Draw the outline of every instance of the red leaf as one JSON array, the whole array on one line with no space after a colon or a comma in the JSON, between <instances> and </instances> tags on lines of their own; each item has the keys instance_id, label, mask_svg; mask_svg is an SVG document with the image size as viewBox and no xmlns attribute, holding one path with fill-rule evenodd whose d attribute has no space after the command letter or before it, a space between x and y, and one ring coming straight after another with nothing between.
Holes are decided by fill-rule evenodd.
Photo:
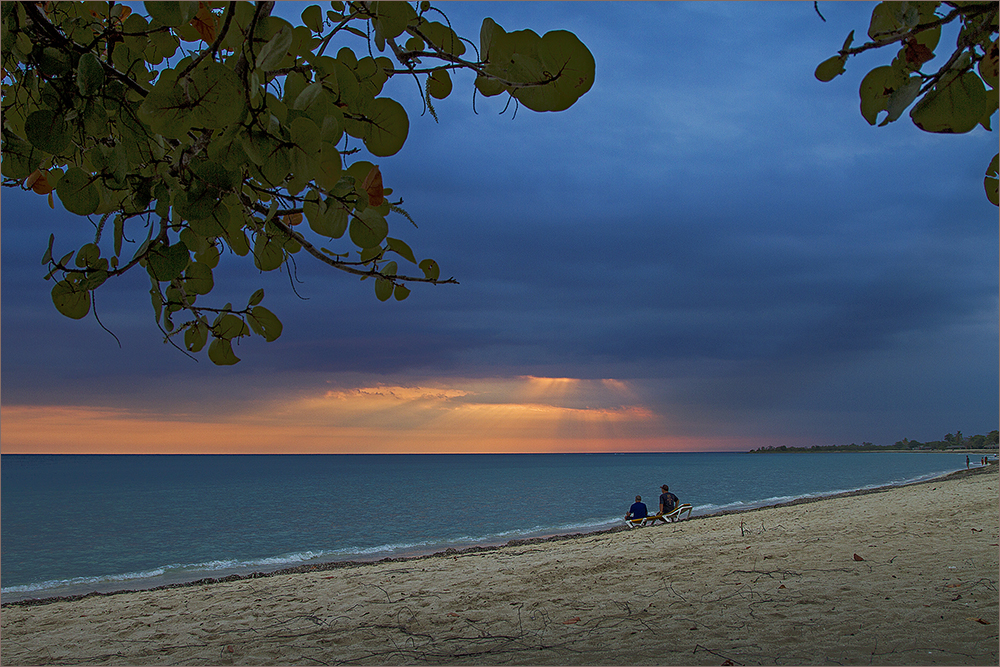
<instances>
[{"instance_id":1,"label":"red leaf","mask_svg":"<svg viewBox=\"0 0 1000 667\"><path fill-rule=\"evenodd\" d=\"M190 22L205 42L210 44L215 41L218 22L218 18L205 3L199 1L199 9L196 15Z\"/></svg>"},{"instance_id":2,"label":"red leaf","mask_svg":"<svg viewBox=\"0 0 1000 667\"><path fill-rule=\"evenodd\" d=\"M907 62L919 66L928 61L934 58L934 53L927 46L918 43L914 40L910 40L906 41L905 56Z\"/></svg>"},{"instance_id":3,"label":"red leaf","mask_svg":"<svg viewBox=\"0 0 1000 667\"><path fill-rule=\"evenodd\" d=\"M865 559L859 555L855 553L853 557L855 561L864 561Z\"/></svg>"},{"instance_id":4,"label":"red leaf","mask_svg":"<svg viewBox=\"0 0 1000 667\"><path fill-rule=\"evenodd\" d=\"M380 206L384 201L382 176L380 172L379 167L374 165L362 183L362 188L369 194L369 206Z\"/></svg>"},{"instance_id":5,"label":"red leaf","mask_svg":"<svg viewBox=\"0 0 1000 667\"><path fill-rule=\"evenodd\" d=\"M573 624L578 623L581 619L577 616L563 622L563 624Z\"/></svg>"}]
</instances>

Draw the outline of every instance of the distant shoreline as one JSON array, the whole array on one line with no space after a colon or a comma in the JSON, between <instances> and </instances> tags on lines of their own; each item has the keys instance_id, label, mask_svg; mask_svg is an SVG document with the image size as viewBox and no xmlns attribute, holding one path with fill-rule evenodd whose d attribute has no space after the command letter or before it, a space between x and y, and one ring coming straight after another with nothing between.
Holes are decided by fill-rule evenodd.
<instances>
[{"instance_id":1,"label":"distant shoreline","mask_svg":"<svg viewBox=\"0 0 1000 667\"><path fill-rule=\"evenodd\" d=\"M300 565L271 571L245 574L233 574L216 578L207 577L192 581L167 584L154 587L108 591L94 591L79 594L38 598L29 598L1 603L0 607L44 605L57 602L74 601L94 597L110 596L149 591L159 591L294 574L370 566L382 563L397 563L449 557L495 551L500 548L573 540L630 530L626 525L619 525L607 529L585 532L568 533L510 540L504 543L480 545L458 548L449 548L431 553L390 557L371 560L350 560ZM970 476L998 472L991 466L979 466L968 469L962 469L929 479L795 499L772 504L745 508L725 510L694 516L684 521L692 521L781 507L786 507L841 498L881 493L901 488L962 478Z\"/></svg>"}]
</instances>

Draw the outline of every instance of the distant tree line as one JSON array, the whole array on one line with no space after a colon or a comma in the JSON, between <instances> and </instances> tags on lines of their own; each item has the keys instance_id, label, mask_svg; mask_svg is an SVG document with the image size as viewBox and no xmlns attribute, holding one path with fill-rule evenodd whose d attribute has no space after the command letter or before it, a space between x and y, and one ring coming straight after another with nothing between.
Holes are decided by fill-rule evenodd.
<instances>
[{"instance_id":1,"label":"distant tree line","mask_svg":"<svg viewBox=\"0 0 1000 667\"><path fill-rule=\"evenodd\" d=\"M781 446L769 446L750 450L750 453L797 452L846 452L891 451L938 450L961 449L997 449L1000 438L1000 431L994 430L986 435L976 435L969 437L964 436L961 431L946 434L943 440L922 442L905 438L890 445L876 445L870 442L864 442L860 445L853 443L846 445L814 445L809 447Z\"/></svg>"}]
</instances>

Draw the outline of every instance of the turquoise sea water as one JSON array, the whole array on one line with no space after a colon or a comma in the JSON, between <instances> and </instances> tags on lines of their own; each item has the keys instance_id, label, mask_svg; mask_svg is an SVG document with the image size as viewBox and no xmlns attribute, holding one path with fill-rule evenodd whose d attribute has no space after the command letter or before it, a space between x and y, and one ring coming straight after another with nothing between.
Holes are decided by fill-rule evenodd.
<instances>
[{"instance_id":1,"label":"turquoise sea water","mask_svg":"<svg viewBox=\"0 0 1000 667\"><path fill-rule=\"evenodd\" d=\"M819 454L676 453L650 454L148 456L3 455L0 464L0 595L2 601L144 587L328 561L358 560L436 552L450 547L499 544L524 537L595 531L618 525L637 493L653 507L664 482L699 515L935 477L965 467L965 454L888 452Z\"/></svg>"}]
</instances>

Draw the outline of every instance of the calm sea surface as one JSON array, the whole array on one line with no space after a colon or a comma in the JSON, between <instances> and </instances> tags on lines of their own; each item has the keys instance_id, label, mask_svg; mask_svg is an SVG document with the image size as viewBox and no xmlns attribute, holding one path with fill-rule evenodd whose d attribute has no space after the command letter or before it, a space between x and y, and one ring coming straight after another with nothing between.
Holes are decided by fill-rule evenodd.
<instances>
[{"instance_id":1,"label":"calm sea surface","mask_svg":"<svg viewBox=\"0 0 1000 667\"><path fill-rule=\"evenodd\" d=\"M964 453L770 454L722 453L481 455L346 455L200 456L4 455L0 461L0 593L4 602L18 599L147 587L237 573L274 570L304 563L420 554L478 544L500 544L516 538L593 531L617 525L637 493L653 507L662 483L695 508L695 515L931 478L965 467Z\"/></svg>"}]
</instances>

